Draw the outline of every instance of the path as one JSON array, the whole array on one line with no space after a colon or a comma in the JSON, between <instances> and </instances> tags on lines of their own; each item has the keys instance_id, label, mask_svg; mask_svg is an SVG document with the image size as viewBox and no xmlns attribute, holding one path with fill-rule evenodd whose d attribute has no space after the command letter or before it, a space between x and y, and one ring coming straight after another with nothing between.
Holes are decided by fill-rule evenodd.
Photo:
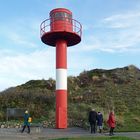
<instances>
[{"instance_id":1,"label":"path","mask_svg":"<svg viewBox=\"0 0 140 140\"><path fill-rule=\"evenodd\" d=\"M98 134L90 134L89 131L84 130L79 128L75 128L61 129L56 129L44 128L38 129L40 128L31 128L31 134L27 134L26 132L22 133L20 133L19 129L15 129L11 128L9 129L0 129L0 140L39 140L39 138L46 138L43 140L46 140L52 138L69 137L74 137L83 136L81 137L89 136L87 137L94 136L108 136L108 134L107 133L101 134L103 135L96 133ZM138 140L140 140L140 132L125 132L121 133L115 133L115 136L125 136L135 138Z\"/></svg>"}]
</instances>

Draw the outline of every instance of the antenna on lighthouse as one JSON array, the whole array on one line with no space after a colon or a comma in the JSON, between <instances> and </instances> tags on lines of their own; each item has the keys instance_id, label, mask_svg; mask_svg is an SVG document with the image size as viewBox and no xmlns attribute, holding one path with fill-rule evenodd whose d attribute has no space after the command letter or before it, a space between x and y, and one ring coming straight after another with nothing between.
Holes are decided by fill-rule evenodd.
<instances>
[{"instance_id":1,"label":"antenna on lighthouse","mask_svg":"<svg viewBox=\"0 0 140 140\"><path fill-rule=\"evenodd\" d=\"M50 18L43 21L40 26L40 33L42 42L48 45L56 47L56 128L67 128L67 47L75 45L81 42L82 27L81 24L79 22L72 18L72 13L70 10L63 8L56 8L58 9L53 9L50 13Z\"/></svg>"}]
</instances>

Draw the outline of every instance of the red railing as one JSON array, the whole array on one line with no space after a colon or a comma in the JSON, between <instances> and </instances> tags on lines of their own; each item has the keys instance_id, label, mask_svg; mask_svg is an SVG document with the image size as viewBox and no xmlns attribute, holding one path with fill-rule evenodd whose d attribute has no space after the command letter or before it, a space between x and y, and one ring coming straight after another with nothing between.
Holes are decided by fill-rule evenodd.
<instances>
[{"instance_id":1,"label":"red railing","mask_svg":"<svg viewBox=\"0 0 140 140\"><path fill-rule=\"evenodd\" d=\"M52 19L47 19L43 21L40 26L40 36L42 37L43 34L47 32L50 32L51 30L52 25L53 27L53 23L55 22L54 20L51 24ZM77 21L73 19L66 19L64 20L68 20L72 22L70 23L72 26L72 32L77 33L81 38L82 32L82 25ZM67 29L68 22L63 22L66 23L62 25L64 25L64 30L66 26Z\"/></svg>"}]
</instances>

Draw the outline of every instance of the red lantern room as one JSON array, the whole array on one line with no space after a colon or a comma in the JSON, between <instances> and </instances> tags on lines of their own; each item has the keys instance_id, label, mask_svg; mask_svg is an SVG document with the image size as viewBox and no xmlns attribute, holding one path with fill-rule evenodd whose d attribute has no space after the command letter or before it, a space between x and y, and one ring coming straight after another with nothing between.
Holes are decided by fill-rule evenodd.
<instances>
[{"instance_id":1,"label":"red lantern room","mask_svg":"<svg viewBox=\"0 0 140 140\"><path fill-rule=\"evenodd\" d=\"M70 11L66 9L58 8L60 9L55 9L50 12L50 17L51 25L50 23L51 29L51 31L67 31L72 32L72 15L71 11Z\"/></svg>"},{"instance_id":2,"label":"red lantern room","mask_svg":"<svg viewBox=\"0 0 140 140\"><path fill-rule=\"evenodd\" d=\"M46 44L51 46L55 46L56 45L56 41L59 40L63 39L64 40L67 42L67 46L72 46L78 44L81 40L82 27L80 23L72 18L72 12L70 10L63 8L56 8L58 9L53 9L50 13L50 19L48 19L42 22L41 25L41 38L42 42Z\"/></svg>"}]
</instances>

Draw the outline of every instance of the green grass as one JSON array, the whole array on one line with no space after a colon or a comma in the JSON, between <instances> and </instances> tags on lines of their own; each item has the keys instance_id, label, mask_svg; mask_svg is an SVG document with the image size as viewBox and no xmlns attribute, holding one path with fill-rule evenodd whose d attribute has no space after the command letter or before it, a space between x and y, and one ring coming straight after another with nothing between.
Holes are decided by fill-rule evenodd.
<instances>
[{"instance_id":1,"label":"green grass","mask_svg":"<svg viewBox=\"0 0 140 140\"><path fill-rule=\"evenodd\" d=\"M77 138L63 138L53 139L49 139L52 140L136 140L132 138L123 137L117 136L113 137L85 137L79 138L81 137ZM40 140L44 140L46 139L42 139Z\"/></svg>"},{"instance_id":2,"label":"green grass","mask_svg":"<svg viewBox=\"0 0 140 140\"><path fill-rule=\"evenodd\" d=\"M140 117L139 119L140 113L136 114L134 111L132 114L128 113L124 114L124 121L122 125L123 126L118 126L117 124L115 130L118 132L139 132L140 130L140 124L139 126L140 122Z\"/></svg>"}]
</instances>

